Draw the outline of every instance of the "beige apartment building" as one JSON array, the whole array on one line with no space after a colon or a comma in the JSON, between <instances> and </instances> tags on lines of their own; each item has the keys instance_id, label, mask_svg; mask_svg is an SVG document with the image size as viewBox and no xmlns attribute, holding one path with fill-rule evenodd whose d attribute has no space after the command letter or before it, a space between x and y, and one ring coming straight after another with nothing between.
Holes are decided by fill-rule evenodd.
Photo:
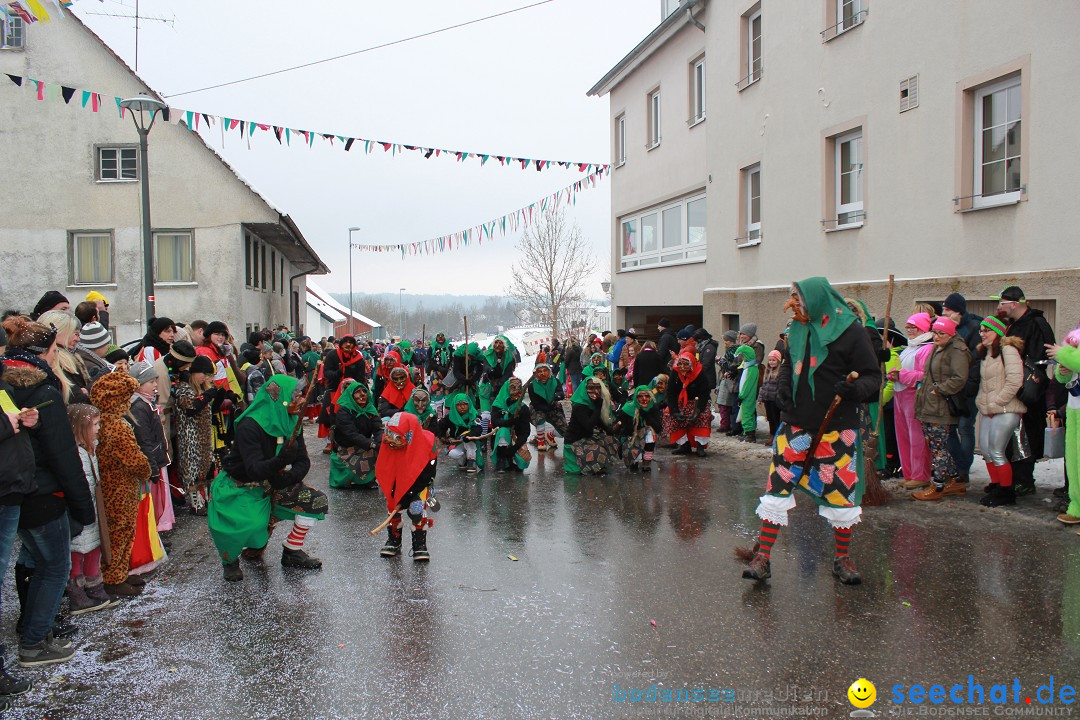
<instances>
[{"instance_id":1,"label":"beige apartment building","mask_svg":"<svg viewBox=\"0 0 1080 720\"><path fill-rule=\"evenodd\" d=\"M969 0L889 2L882 0L661 0L662 22L588 92L609 98L613 141L612 206L612 293L616 326L655 330L655 321L666 314L675 325L701 322L715 334L753 320L769 346L786 322L781 309L793 280L824 274L845 294L865 299L875 315L884 315L889 274L895 275L893 314L903 319L917 300L942 300L953 290L966 295L971 311L986 315L996 304L988 298L1009 284L1019 284L1060 335L1080 321L1080 248L1075 240L1080 208L1071 198L1075 145L1071 128L1080 113L1080 94L1074 90L1080 51L1072 36L1080 25L1080 4L1072 0Z\"/></svg>"}]
</instances>

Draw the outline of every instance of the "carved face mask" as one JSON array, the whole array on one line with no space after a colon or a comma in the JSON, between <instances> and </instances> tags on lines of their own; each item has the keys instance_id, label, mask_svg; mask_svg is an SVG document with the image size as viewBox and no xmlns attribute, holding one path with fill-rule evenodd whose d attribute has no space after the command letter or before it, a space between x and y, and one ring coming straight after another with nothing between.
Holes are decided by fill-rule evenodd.
<instances>
[{"instance_id":1,"label":"carved face mask","mask_svg":"<svg viewBox=\"0 0 1080 720\"><path fill-rule=\"evenodd\" d=\"M549 368L545 367L541 367L536 369L536 379L542 383L546 383L551 377L551 372Z\"/></svg>"},{"instance_id":2,"label":"carved face mask","mask_svg":"<svg viewBox=\"0 0 1080 720\"><path fill-rule=\"evenodd\" d=\"M407 383L408 377L408 373L404 369L399 367L394 369L391 373L390 377L391 381L396 388L400 390L404 388Z\"/></svg>"},{"instance_id":3,"label":"carved face mask","mask_svg":"<svg viewBox=\"0 0 1080 720\"><path fill-rule=\"evenodd\" d=\"M651 393L645 391L637 393L636 400L639 406L643 408L647 407L653 400Z\"/></svg>"},{"instance_id":4,"label":"carved face mask","mask_svg":"<svg viewBox=\"0 0 1080 720\"><path fill-rule=\"evenodd\" d=\"M515 401L521 398L523 393L522 384L520 380L516 378L509 381L509 388L508 393L510 398Z\"/></svg>"},{"instance_id":5,"label":"carved face mask","mask_svg":"<svg viewBox=\"0 0 1080 720\"><path fill-rule=\"evenodd\" d=\"M599 400L601 396L601 391L599 383L594 382L590 382L587 387L587 394L590 400L595 401Z\"/></svg>"}]
</instances>

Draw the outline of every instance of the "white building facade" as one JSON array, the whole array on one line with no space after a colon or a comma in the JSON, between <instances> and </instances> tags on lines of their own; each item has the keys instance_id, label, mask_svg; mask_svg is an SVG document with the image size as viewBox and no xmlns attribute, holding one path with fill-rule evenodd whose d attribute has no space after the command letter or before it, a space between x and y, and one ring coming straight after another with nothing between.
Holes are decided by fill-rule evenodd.
<instances>
[{"instance_id":1,"label":"white building facade","mask_svg":"<svg viewBox=\"0 0 1080 720\"><path fill-rule=\"evenodd\" d=\"M1080 23L1080 4L1066 0L1046 0L1035 13L1007 0L982 0L979 4L853 0L759 1L687 0L662 3L663 22L589 91L609 98L613 136L612 217L612 291L618 327L651 326L659 316L702 323L715 334L752 320L768 346L783 326L782 308L793 280L824 274L844 293L865 299L875 314L884 314L889 274L896 275L893 314L905 316L915 301L942 300L952 291L962 292L979 315L993 310L989 296L1012 284L1019 284L1060 333L1080 321L1080 300L1073 291L1080 266L1080 253L1068 237L1080 218L1080 208L1068 201L1072 157L1062 144L1080 107L1080 94L1070 91L1080 53L1070 34Z\"/></svg>"},{"instance_id":2,"label":"white building facade","mask_svg":"<svg viewBox=\"0 0 1080 720\"><path fill-rule=\"evenodd\" d=\"M79 99L38 101L26 81L21 88L0 74L0 142L4 148L9 180L0 201L0 304L28 312L45 290L59 290L75 305L94 289L110 301L110 324L120 342L143 336L142 243L138 135L130 117L121 118L115 107L103 107L97 114L81 107ZM159 120L150 131L148 156L154 249L156 314L179 322L223 320L239 339L252 329L286 324L301 330L305 320L305 275L329 272L292 220L241 179L202 139L182 125ZM67 10L61 20L22 28L18 43L9 42L0 48L0 73L130 97L143 93L157 97L102 41Z\"/></svg>"}]
</instances>

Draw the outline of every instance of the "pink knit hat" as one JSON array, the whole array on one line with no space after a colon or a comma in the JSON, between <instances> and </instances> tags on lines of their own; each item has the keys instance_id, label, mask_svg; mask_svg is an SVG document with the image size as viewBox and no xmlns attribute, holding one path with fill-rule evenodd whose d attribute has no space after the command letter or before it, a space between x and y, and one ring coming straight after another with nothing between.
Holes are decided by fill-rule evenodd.
<instances>
[{"instance_id":1,"label":"pink knit hat","mask_svg":"<svg viewBox=\"0 0 1080 720\"><path fill-rule=\"evenodd\" d=\"M952 336L956 335L956 323L949 318L943 316L937 318L932 325L932 329L935 331L943 332L947 335Z\"/></svg>"},{"instance_id":2,"label":"pink knit hat","mask_svg":"<svg viewBox=\"0 0 1080 720\"><path fill-rule=\"evenodd\" d=\"M920 332L924 333L929 331L931 328L931 320L928 313L923 312L911 315L906 321L906 324L912 325L918 328Z\"/></svg>"}]
</instances>

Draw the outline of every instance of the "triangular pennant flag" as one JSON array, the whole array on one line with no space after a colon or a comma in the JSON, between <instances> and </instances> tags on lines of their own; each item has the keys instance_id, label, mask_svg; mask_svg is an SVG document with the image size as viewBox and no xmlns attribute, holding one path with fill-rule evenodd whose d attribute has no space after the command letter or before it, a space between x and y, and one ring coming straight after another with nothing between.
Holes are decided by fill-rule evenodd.
<instances>
[{"instance_id":1,"label":"triangular pennant flag","mask_svg":"<svg viewBox=\"0 0 1080 720\"><path fill-rule=\"evenodd\" d=\"M69 104L74 95L76 91L75 88L70 87L66 86L61 86L61 93L65 104Z\"/></svg>"},{"instance_id":2,"label":"triangular pennant flag","mask_svg":"<svg viewBox=\"0 0 1080 720\"><path fill-rule=\"evenodd\" d=\"M355 139L353 138L349 138L345 140L345 150L346 152L350 151L352 146L354 143Z\"/></svg>"},{"instance_id":3,"label":"triangular pennant flag","mask_svg":"<svg viewBox=\"0 0 1080 720\"><path fill-rule=\"evenodd\" d=\"M16 86L22 87L23 83L23 79L21 76L17 76L9 74L6 75Z\"/></svg>"}]
</instances>

